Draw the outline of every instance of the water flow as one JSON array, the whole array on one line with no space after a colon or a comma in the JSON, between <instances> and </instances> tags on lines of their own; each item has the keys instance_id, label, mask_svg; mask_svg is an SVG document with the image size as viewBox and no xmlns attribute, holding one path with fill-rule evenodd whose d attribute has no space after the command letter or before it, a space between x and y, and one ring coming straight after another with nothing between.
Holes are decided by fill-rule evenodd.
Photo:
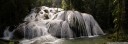
<instances>
[{"instance_id":1,"label":"water flow","mask_svg":"<svg viewBox=\"0 0 128 44\"><path fill-rule=\"evenodd\" d=\"M51 8L44 6L41 7L37 9L38 8L34 8L31 13L27 16L26 17L24 20L25 22L21 24L15 29L13 37L14 36L18 38L24 38L21 42L20 40L20 44L62 44L60 43L64 40L62 39L58 39L61 38L70 38L81 37L85 36L90 37L101 35L105 35L104 34L102 30L98 24L93 17L93 16L90 15L85 13L81 13L77 11L64 11L63 9L59 8ZM6 33L9 33L7 29L4 33L5 35L3 36L9 36L9 37L13 34L10 33L9 35ZM38 10L39 9L41 10Z\"/></svg>"},{"instance_id":2,"label":"water flow","mask_svg":"<svg viewBox=\"0 0 128 44\"><path fill-rule=\"evenodd\" d=\"M83 17L84 21L86 25L87 34L89 37L101 35L104 35L104 33L96 21L93 17L93 16L85 13L81 13Z\"/></svg>"},{"instance_id":3,"label":"water flow","mask_svg":"<svg viewBox=\"0 0 128 44\"><path fill-rule=\"evenodd\" d=\"M9 27L10 29L9 25L5 30L3 34L3 38L2 39L8 40L12 39L14 31L13 29L13 31L9 31Z\"/></svg>"}]
</instances>

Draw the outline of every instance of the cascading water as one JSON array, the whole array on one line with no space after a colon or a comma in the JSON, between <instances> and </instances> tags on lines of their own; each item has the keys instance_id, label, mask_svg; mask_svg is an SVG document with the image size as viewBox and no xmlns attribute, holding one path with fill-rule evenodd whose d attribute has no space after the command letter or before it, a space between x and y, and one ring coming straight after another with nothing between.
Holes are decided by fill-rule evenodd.
<instances>
[{"instance_id":1,"label":"cascading water","mask_svg":"<svg viewBox=\"0 0 128 44\"><path fill-rule=\"evenodd\" d=\"M25 22L21 24L15 29L14 28L13 34L14 35L10 37L13 38L17 38L19 39L24 38L21 42L20 40L20 44L62 44L61 42L64 40L58 38L69 38L84 37L82 36L88 37L102 35L104 35L104 33L98 24L94 19L93 16L90 15L85 13L81 13L77 11L64 11L63 9L59 8L51 8L44 6L40 7L42 8L37 8L41 10L33 9L32 11L24 20ZM5 34L8 32L6 31L4 34Z\"/></svg>"},{"instance_id":2,"label":"cascading water","mask_svg":"<svg viewBox=\"0 0 128 44\"><path fill-rule=\"evenodd\" d=\"M15 31L10 32L12 31L9 31L9 28L11 27L7 27L4 32L3 36L5 36L2 38L8 40L13 37L13 32Z\"/></svg>"}]
</instances>

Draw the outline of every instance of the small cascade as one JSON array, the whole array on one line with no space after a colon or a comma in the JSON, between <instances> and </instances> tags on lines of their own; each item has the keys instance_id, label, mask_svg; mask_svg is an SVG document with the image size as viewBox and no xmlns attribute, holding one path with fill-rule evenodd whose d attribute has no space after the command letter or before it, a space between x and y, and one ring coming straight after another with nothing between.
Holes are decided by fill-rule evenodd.
<instances>
[{"instance_id":1,"label":"small cascade","mask_svg":"<svg viewBox=\"0 0 128 44\"><path fill-rule=\"evenodd\" d=\"M20 41L20 44L58 44L56 43L60 44L59 41L64 41L59 39L60 38L69 38L84 37L91 37L100 35L104 35L104 33L94 18L90 14L82 13L81 13L77 11L73 11L69 10L70 11L64 11L63 9L59 8L51 8L44 6L41 7L37 9L38 8L34 8L31 13L27 16L26 17L24 20L25 22L20 24L16 29L14 29L13 33L10 32L9 33L8 29L4 32L5 36L4 34L5 38L6 36L11 37L14 38L22 39L24 40ZM12 37L12 33L13 35L13 37Z\"/></svg>"},{"instance_id":2,"label":"small cascade","mask_svg":"<svg viewBox=\"0 0 128 44\"><path fill-rule=\"evenodd\" d=\"M68 18L68 20L67 20L70 26L74 33L74 36L77 37L83 36L87 36L86 29L86 27L82 16L80 12L76 11L67 11L67 15L69 15Z\"/></svg>"},{"instance_id":3,"label":"small cascade","mask_svg":"<svg viewBox=\"0 0 128 44\"><path fill-rule=\"evenodd\" d=\"M8 40L12 39L13 35L13 32L15 31L9 31L9 28L11 27L7 27L4 32L2 40L3 39Z\"/></svg>"},{"instance_id":4,"label":"small cascade","mask_svg":"<svg viewBox=\"0 0 128 44\"><path fill-rule=\"evenodd\" d=\"M84 21L86 25L87 35L89 36L93 36L104 35L104 33L98 24L93 17L93 16L85 13L81 13L83 17Z\"/></svg>"}]
</instances>

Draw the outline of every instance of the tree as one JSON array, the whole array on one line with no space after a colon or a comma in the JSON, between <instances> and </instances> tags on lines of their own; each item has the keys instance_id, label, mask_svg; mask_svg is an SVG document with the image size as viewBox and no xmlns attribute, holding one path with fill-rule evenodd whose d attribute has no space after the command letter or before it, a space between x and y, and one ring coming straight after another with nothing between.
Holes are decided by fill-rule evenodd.
<instances>
[{"instance_id":1,"label":"tree","mask_svg":"<svg viewBox=\"0 0 128 44\"><path fill-rule=\"evenodd\" d=\"M115 25L115 33L111 36L115 37L111 40L116 41L127 41L128 39L127 40L128 34L127 35L128 31L127 33L128 30L127 29L128 25L126 24L128 24L127 20L128 20L127 16L128 18L127 11L127 5L126 7L127 3L126 4L127 0L113 0L113 4L115 5L115 10L114 8L113 14L115 17L114 21Z\"/></svg>"}]
</instances>

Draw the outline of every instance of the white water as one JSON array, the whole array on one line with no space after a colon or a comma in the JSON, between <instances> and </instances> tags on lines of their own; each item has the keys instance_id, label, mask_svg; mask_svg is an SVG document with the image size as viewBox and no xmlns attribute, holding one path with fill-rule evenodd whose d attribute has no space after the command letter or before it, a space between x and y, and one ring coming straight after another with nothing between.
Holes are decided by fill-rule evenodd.
<instances>
[{"instance_id":1,"label":"white water","mask_svg":"<svg viewBox=\"0 0 128 44\"><path fill-rule=\"evenodd\" d=\"M20 44L62 44L63 39L62 41L62 39L58 39L50 35L46 35L44 36L38 37L31 39L25 39L20 41Z\"/></svg>"},{"instance_id":2,"label":"white water","mask_svg":"<svg viewBox=\"0 0 128 44\"><path fill-rule=\"evenodd\" d=\"M15 30L15 32L20 32L21 35L24 36L24 39L20 41L20 44L62 44L63 39L58 39L61 38L67 38L82 37L86 36L87 37L92 37L102 35L104 35L104 33L98 24L93 17L93 16L90 15L85 13L81 13L77 11L64 11L63 9L59 8L51 8L44 6L43 6L39 9L42 9L37 13L36 14L36 9L33 9L31 13L27 16L26 17L24 20L25 22L19 25ZM9 40L10 36L12 39L12 37L11 31L10 33L7 29L4 33L5 34L4 37L8 37ZM17 36L18 35L14 35L12 36ZM6 34L9 33L11 34Z\"/></svg>"},{"instance_id":3,"label":"white water","mask_svg":"<svg viewBox=\"0 0 128 44\"><path fill-rule=\"evenodd\" d=\"M4 32L3 34L3 38L2 39L8 40L12 38L13 36L14 29L12 32L10 31L9 30L10 27L7 27Z\"/></svg>"}]
</instances>

